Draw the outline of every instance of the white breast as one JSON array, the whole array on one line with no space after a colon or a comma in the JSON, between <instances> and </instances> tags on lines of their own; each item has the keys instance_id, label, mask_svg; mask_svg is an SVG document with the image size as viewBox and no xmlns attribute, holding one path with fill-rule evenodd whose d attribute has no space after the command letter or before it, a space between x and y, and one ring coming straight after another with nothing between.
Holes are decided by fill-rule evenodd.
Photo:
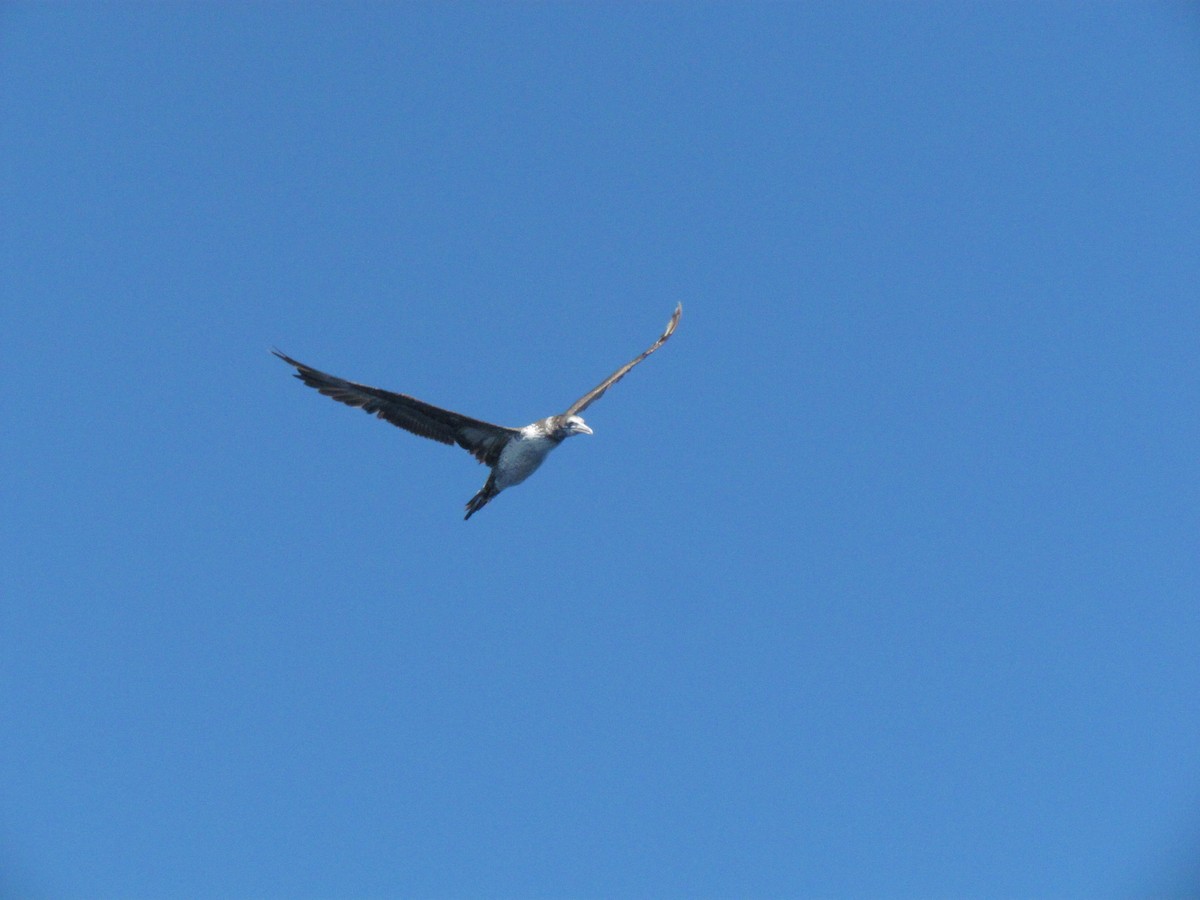
<instances>
[{"instance_id":1,"label":"white breast","mask_svg":"<svg viewBox=\"0 0 1200 900\"><path fill-rule=\"evenodd\" d=\"M501 452L496 469L496 487L500 490L519 484L531 475L542 463L548 454L558 444L542 436L526 436L523 428L522 436L509 442Z\"/></svg>"}]
</instances>

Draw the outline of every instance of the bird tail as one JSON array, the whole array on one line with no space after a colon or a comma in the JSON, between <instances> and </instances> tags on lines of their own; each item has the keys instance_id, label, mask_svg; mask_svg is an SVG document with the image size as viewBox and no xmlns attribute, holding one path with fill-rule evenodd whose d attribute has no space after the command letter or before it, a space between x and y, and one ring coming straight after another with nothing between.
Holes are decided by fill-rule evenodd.
<instances>
[{"instance_id":1,"label":"bird tail","mask_svg":"<svg viewBox=\"0 0 1200 900\"><path fill-rule=\"evenodd\" d=\"M489 477L483 488L472 497L467 503L465 507L467 511L464 520L469 520L473 514L484 507L491 499L497 495L500 491L495 488L495 475L493 472Z\"/></svg>"}]
</instances>

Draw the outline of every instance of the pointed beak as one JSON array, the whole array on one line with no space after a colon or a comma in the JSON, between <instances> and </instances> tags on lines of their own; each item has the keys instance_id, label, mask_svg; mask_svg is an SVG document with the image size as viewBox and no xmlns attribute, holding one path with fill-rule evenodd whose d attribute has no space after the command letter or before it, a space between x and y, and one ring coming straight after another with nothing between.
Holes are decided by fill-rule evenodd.
<instances>
[{"instance_id":1,"label":"pointed beak","mask_svg":"<svg viewBox=\"0 0 1200 900\"><path fill-rule=\"evenodd\" d=\"M589 435L594 434L591 428L585 424L580 424L576 427L579 432Z\"/></svg>"}]
</instances>

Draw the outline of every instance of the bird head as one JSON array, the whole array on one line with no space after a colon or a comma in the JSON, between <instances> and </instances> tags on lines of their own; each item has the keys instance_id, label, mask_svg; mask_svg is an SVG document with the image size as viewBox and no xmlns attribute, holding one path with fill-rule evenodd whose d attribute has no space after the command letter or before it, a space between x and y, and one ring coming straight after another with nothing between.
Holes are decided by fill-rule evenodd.
<instances>
[{"instance_id":1,"label":"bird head","mask_svg":"<svg viewBox=\"0 0 1200 900\"><path fill-rule=\"evenodd\" d=\"M567 437L580 434L585 434L589 435L594 434L592 430L580 416L572 415L562 422L562 428L564 433Z\"/></svg>"}]
</instances>

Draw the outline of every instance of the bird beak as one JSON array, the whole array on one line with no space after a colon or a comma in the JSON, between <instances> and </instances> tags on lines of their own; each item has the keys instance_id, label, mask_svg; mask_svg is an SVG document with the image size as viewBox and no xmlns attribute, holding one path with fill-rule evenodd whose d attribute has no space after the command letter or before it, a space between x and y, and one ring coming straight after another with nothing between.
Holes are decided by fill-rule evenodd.
<instances>
[{"instance_id":1,"label":"bird beak","mask_svg":"<svg viewBox=\"0 0 1200 900\"><path fill-rule=\"evenodd\" d=\"M594 434L591 428L585 424L581 424L576 426L578 431L585 434L590 435Z\"/></svg>"}]
</instances>

